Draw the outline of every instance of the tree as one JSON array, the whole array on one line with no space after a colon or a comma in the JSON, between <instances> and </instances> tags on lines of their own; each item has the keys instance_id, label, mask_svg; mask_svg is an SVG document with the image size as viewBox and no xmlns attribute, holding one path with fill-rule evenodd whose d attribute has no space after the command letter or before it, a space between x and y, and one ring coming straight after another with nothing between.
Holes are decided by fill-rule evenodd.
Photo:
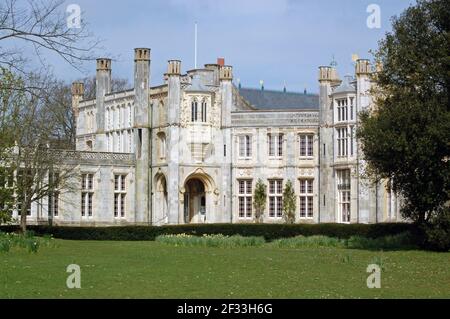
<instances>
[{"instance_id":1,"label":"tree","mask_svg":"<svg viewBox=\"0 0 450 319\"><path fill-rule=\"evenodd\" d=\"M261 222L264 214L265 206L266 208L267 192L267 187L261 179L258 179L258 180L255 186L255 189L253 205L255 209L255 220L258 224L259 223Z\"/></svg>"},{"instance_id":2,"label":"tree","mask_svg":"<svg viewBox=\"0 0 450 319\"><path fill-rule=\"evenodd\" d=\"M15 73L23 75L31 72L27 68L27 56L23 53L32 50L45 70L46 66L44 53L51 53L55 54L74 67L80 69L82 62L92 60L91 51L98 46L99 42L88 31L85 23L80 18L78 27L69 27L66 15L66 6L64 0L28 0L24 1L10 0L3 0L0 4L0 66L11 69Z\"/></svg>"},{"instance_id":3,"label":"tree","mask_svg":"<svg viewBox=\"0 0 450 319\"><path fill-rule=\"evenodd\" d=\"M295 222L296 200L295 194L292 183L290 180L288 180L285 187L283 191L283 217L286 223L291 224Z\"/></svg>"},{"instance_id":4,"label":"tree","mask_svg":"<svg viewBox=\"0 0 450 319\"><path fill-rule=\"evenodd\" d=\"M73 191L71 181L75 171L72 166L63 164L59 155L51 150L49 146L55 126L52 113L44 107L48 102L47 89L43 89L49 87L48 78L42 78L37 75L28 80L13 76L9 71L4 71L6 75L3 79L10 79L6 82L14 82L15 90L1 90L1 101L0 108L2 112L1 116L8 120L1 123L0 134L2 145L1 159L2 169L8 172L7 176L12 176L11 188L13 192L13 202L20 216L21 231L26 232L26 218L32 203L52 195L56 192L60 193ZM37 85L32 90L27 80Z\"/></svg>"},{"instance_id":5,"label":"tree","mask_svg":"<svg viewBox=\"0 0 450 319\"><path fill-rule=\"evenodd\" d=\"M75 149L75 139L76 135L75 120L73 114L71 97L71 84L61 81L55 81L50 86L48 91L48 102L44 107L52 116L51 122L55 124L52 134L52 147L63 149ZM95 77L87 77L77 81L78 82L83 82L85 90L84 99L88 100L95 98L96 90L96 81ZM118 78L111 81L111 88L112 92L122 91L128 89L130 85L127 79Z\"/></svg>"},{"instance_id":6,"label":"tree","mask_svg":"<svg viewBox=\"0 0 450 319\"><path fill-rule=\"evenodd\" d=\"M390 180L394 191L400 194L404 200L402 215L420 224L426 223L444 211L443 206L449 201L450 191L450 108L449 100L450 74L450 2L445 0L419 0L416 5L408 8L400 16L393 19L393 29L379 44L379 48L375 55L376 63L381 66L374 75L375 88L373 92L375 109L361 113L358 135L362 150L372 176Z\"/></svg>"}]
</instances>

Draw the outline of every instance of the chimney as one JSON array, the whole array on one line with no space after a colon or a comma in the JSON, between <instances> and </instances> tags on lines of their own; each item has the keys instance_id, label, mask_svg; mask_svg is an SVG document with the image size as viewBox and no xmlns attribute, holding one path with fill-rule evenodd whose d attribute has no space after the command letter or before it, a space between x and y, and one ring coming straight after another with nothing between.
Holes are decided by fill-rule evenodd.
<instances>
[{"instance_id":1,"label":"chimney","mask_svg":"<svg viewBox=\"0 0 450 319\"><path fill-rule=\"evenodd\" d=\"M148 101L150 74L150 53L151 53L149 48L135 48L134 51L134 82L135 98L134 105L135 109L134 120L135 126L139 128L146 128L150 126L149 117L149 108Z\"/></svg>"},{"instance_id":2,"label":"chimney","mask_svg":"<svg viewBox=\"0 0 450 319\"><path fill-rule=\"evenodd\" d=\"M73 116L74 118L73 123L75 128L75 132L77 132L76 128L78 124L77 125L79 114L79 103L82 99L83 101L84 93L84 84L81 82L73 82L72 85L71 91L72 95L72 104Z\"/></svg>"},{"instance_id":3,"label":"chimney","mask_svg":"<svg viewBox=\"0 0 450 319\"><path fill-rule=\"evenodd\" d=\"M80 100L83 100L84 92L84 83L80 82L74 82L73 81L71 90L72 98L72 107L75 119L78 117L79 113L79 109L78 109Z\"/></svg>"},{"instance_id":4,"label":"chimney","mask_svg":"<svg viewBox=\"0 0 450 319\"><path fill-rule=\"evenodd\" d=\"M107 151L106 147L105 122L105 107L104 103L105 95L111 93L111 59L105 58L97 58L96 85L96 141L95 143L96 151Z\"/></svg>"},{"instance_id":5,"label":"chimney","mask_svg":"<svg viewBox=\"0 0 450 319\"><path fill-rule=\"evenodd\" d=\"M223 66L225 65L225 59L223 58L217 58L217 64L222 67Z\"/></svg>"},{"instance_id":6,"label":"chimney","mask_svg":"<svg viewBox=\"0 0 450 319\"><path fill-rule=\"evenodd\" d=\"M167 75L172 76L180 76L181 74L181 61L179 60L169 60L168 63L168 68Z\"/></svg>"}]
</instances>

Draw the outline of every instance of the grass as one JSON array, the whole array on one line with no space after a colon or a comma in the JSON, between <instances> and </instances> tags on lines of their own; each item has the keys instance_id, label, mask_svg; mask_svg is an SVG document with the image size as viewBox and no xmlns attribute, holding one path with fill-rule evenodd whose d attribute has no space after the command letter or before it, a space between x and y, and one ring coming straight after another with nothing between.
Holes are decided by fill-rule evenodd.
<instances>
[{"instance_id":1,"label":"grass","mask_svg":"<svg viewBox=\"0 0 450 319\"><path fill-rule=\"evenodd\" d=\"M7 253L0 253L0 298L433 298L450 298L450 253L438 253L414 250L400 251L380 251L324 247L281 248L268 244L258 247L217 248L213 247L177 247L157 242L82 241L54 240L54 247L42 246L36 254L14 247ZM382 263L381 289L368 289L366 285L366 269L369 263ZM69 264L78 264L81 268L81 289L67 289L66 284L67 276L66 269Z\"/></svg>"}]
</instances>

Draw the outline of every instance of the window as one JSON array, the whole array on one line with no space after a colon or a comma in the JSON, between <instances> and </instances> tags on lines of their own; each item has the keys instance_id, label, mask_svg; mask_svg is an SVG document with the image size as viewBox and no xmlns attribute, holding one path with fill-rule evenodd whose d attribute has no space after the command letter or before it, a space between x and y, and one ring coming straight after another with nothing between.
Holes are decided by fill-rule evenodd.
<instances>
[{"instance_id":1,"label":"window","mask_svg":"<svg viewBox=\"0 0 450 319\"><path fill-rule=\"evenodd\" d=\"M84 217L87 215L88 217L92 217L93 208L93 196L94 192L93 185L93 174L82 174L82 179L81 206L81 216Z\"/></svg>"},{"instance_id":2,"label":"window","mask_svg":"<svg viewBox=\"0 0 450 319\"><path fill-rule=\"evenodd\" d=\"M279 157L283 156L283 134L279 133L281 134L268 134L268 142L269 156L275 157Z\"/></svg>"},{"instance_id":3,"label":"window","mask_svg":"<svg viewBox=\"0 0 450 319\"><path fill-rule=\"evenodd\" d=\"M350 126L350 155L353 156L354 154L354 138L355 134L354 127L352 126Z\"/></svg>"},{"instance_id":4,"label":"window","mask_svg":"<svg viewBox=\"0 0 450 319\"><path fill-rule=\"evenodd\" d=\"M337 109L338 117L337 115L338 122L347 121L348 119L348 104L347 99L338 99L337 102Z\"/></svg>"},{"instance_id":5,"label":"window","mask_svg":"<svg viewBox=\"0 0 450 319\"><path fill-rule=\"evenodd\" d=\"M300 182L300 218L312 218L313 216L313 179L301 179Z\"/></svg>"},{"instance_id":6,"label":"window","mask_svg":"<svg viewBox=\"0 0 450 319\"><path fill-rule=\"evenodd\" d=\"M22 203L20 202L18 202L17 205L18 216L21 216L22 207ZM27 209L26 214L27 216L31 216L31 203L29 203Z\"/></svg>"},{"instance_id":7,"label":"window","mask_svg":"<svg viewBox=\"0 0 450 319\"><path fill-rule=\"evenodd\" d=\"M343 127L345 128L337 128L337 136L338 152L337 152L339 157L343 157L348 155L348 136L347 127Z\"/></svg>"},{"instance_id":8,"label":"window","mask_svg":"<svg viewBox=\"0 0 450 319\"><path fill-rule=\"evenodd\" d=\"M191 120L192 122L196 122L197 120L198 102L195 99L191 104Z\"/></svg>"},{"instance_id":9,"label":"window","mask_svg":"<svg viewBox=\"0 0 450 319\"><path fill-rule=\"evenodd\" d=\"M239 180L238 182L239 188L238 192L239 214L239 218L252 218L252 180Z\"/></svg>"},{"instance_id":10,"label":"window","mask_svg":"<svg viewBox=\"0 0 450 319\"><path fill-rule=\"evenodd\" d=\"M204 100L203 99L201 106L201 118L202 122L207 122L207 102Z\"/></svg>"},{"instance_id":11,"label":"window","mask_svg":"<svg viewBox=\"0 0 450 319\"><path fill-rule=\"evenodd\" d=\"M160 158L165 158L166 156L166 138L164 133L162 132L161 132L157 134L158 138L158 153Z\"/></svg>"},{"instance_id":12,"label":"window","mask_svg":"<svg viewBox=\"0 0 450 319\"><path fill-rule=\"evenodd\" d=\"M270 180L269 183L269 217L274 218L281 218L282 216L282 180Z\"/></svg>"},{"instance_id":13,"label":"window","mask_svg":"<svg viewBox=\"0 0 450 319\"><path fill-rule=\"evenodd\" d=\"M239 157L247 158L251 157L252 153L252 149L251 136L249 135L242 135L240 136L239 137Z\"/></svg>"},{"instance_id":14,"label":"window","mask_svg":"<svg viewBox=\"0 0 450 319\"><path fill-rule=\"evenodd\" d=\"M126 175L114 175L114 217L121 217L121 218L125 217L125 210L126 188Z\"/></svg>"},{"instance_id":15,"label":"window","mask_svg":"<svg viewBox=\"0 0 450 319\"><path fill-rule=\"evenodd\" d=\"M300 137L300 156L303 157L313 157L313 141L314 135L312 134L301 134Z\"/></svg>"},{"instance_id":16,"label":"window","mask_svg":"<svg viewBox=\"0 0 450 319\"><path fill-rule=\"evenodd\" d=\"M54 172L49 174L49 189L50 189L48 197L48 212L49 216L51 216L58 217L59 213L59 192L58 188L59 174L56 172Z\"/></svg>"},{"instance_id":17,"label":"window","mask_svg":"<svg viewBox=\"0 0 450 319\"><path fill-rule=\"evenodd\" d=\"M354 99L353 97L350 97L350 120L353 120L354 118L354 107L353 103Z\"/></svg>"},{"instance_id":18,"label":"window","mask_svg":"<svg viewBox=\"0 0 450 319\"><path fill-rule=\"evenodd\" d=\"M127 114L128 112L128 126L131 127L132 127L132 113L131 106L129 103L127 108L128 110Z\"/></svg>"},{"instance_id":19,"label":"window","mask_svg":"<svg viewBox=\"0 0 450 319\"><path fill-rule=\"evenodd\" d=\"M0 187L1 191L0 202L0 211L4 211L12 215L14 203L13 189L14 181L14 171L9 169L0 167Z\"/></svg>"},{"instance_id":20,"label":"window","mask_svg":"<svg viewBox=\"0 0 450 319\"><path fill-rule=\"evenodd\" d=\"M350 221L351 193L350 174L350 169L345 169L343 170L337 170L337 178L338 200L338 211L340 216L341 222L345 223L349 223Z\"/></svg>"},{"instance_id":21,"label":"window","mask_svg":"<svg viewBox=\"0 0 450 319\"><path fill-rule=\"evenodd\" d=\"M17 181L18 185L22 190L26 189L31 188L34 183L34 174L33 170L29 169L19 169L17 172ZM20 196L16 197L17 201L17 205L18 213L19 217L21 215L22 205L23 201L28 197L28 195L26 191L22 193L17 194ZM31 202L30 200L26 209L27 212L26 215L29 216L31 215Z\"/></svg>"}]
</instances>

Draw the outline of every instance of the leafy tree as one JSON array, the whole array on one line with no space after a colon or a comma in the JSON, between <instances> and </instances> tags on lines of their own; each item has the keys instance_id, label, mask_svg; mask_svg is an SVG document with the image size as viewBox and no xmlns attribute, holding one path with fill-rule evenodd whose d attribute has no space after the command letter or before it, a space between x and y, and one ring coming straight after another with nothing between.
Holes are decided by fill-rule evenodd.
<instances>
[{"instance_id":1,"label":"leafy tree","mask_svg":"<svg viewBox=\"0 0 450 319\"><path fill-rule=\"evenodd\" d=\"M262 221L263 216L266 205L267 197L267 187L264 182L260 179L259 178L255 186L254 200L253 203L255 210L255 221L258 223Z\"/></svg>"},{"instance_id":2,"label":"leafy tree","mask_svg":"<svg viewBox=\"0 0 450 319\"><path fill-rule=\"evenodd\" d=\"M288 180L285 187L283 191L283 217L287 224L293 224L295 221L296 199L295 194L292 183L290 180Z\"/></svg>"},{"instance_id":3,"label":"leafy tree","mask_svg":"<svg viewBox=\"0 0 450 319\"><path fill-rule=\"evenodd\" d=\"M404 200L402 215L422 225L439 216L450 197L450 107L449 102L450 72L450 2L446 0L419 0L416 5L408 8L398 17L393 18L393 30L379 44L379 48L375 55L376 64L380 66L374 76L375 87L373 91L375 108L361 113L358 134L364 155L372 175L381 178L389 179L392 183L393 190L400 194Z\"/></svg>"}]
</instances>

